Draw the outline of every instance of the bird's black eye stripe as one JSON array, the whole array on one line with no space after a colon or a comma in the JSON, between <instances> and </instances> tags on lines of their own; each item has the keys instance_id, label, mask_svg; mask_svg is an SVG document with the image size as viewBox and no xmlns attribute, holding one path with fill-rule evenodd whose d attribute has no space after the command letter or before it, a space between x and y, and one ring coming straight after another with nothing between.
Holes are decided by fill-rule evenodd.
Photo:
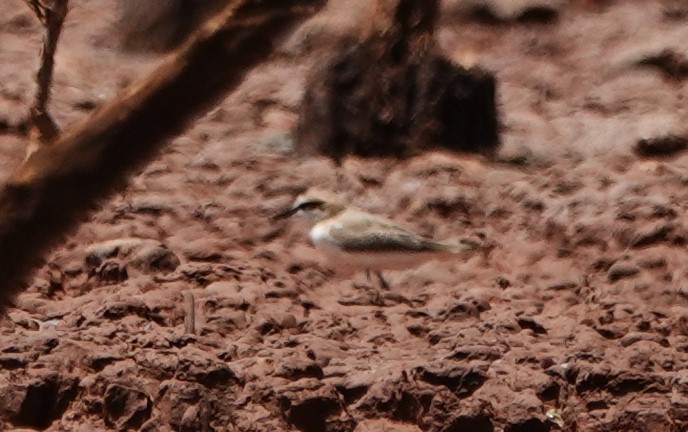
<instances>
[{"instance_id":1,"label":"bird's black eye stripe","mask_svg":"<svg viewBox=\"0 0 688 432\"><path fill-rule=\"evenodd\" d=\"M311 210L315 209L320 208L323 206L324 202L322 201L308 201L303 203L302 203L294 210Z\"/></svg>"}]
</instances>

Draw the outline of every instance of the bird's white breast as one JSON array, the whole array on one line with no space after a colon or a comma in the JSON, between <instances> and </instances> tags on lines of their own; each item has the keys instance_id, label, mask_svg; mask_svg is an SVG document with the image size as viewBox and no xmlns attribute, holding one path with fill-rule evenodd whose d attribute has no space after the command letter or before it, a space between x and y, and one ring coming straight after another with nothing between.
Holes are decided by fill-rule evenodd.
<instances>
[{"instance_id":1,"label":"bird's white breast","mask_svg":"<svg viewBox=\"0 0 688 432\"><path fill-rule=\"evenodd\" d=\"M332 221L322 221L311 228L309 232L309 238L313 245L335 268L339 272L348 272L357 267L350 259L350 254L346 253L333 239L330 232L331 228L341 228L341 224L335 223Z\"/></svg>"},{"instance_id":2,"label":"bird's white breast","mask_svg":"<svg viewBox=\"0 0 688 432\"><path fill-rule=\"evenodd\" d=\"M309 233L309 238L313 245L324 253L329 256L339 254L342 252L340 247L334 241L331 235L331 229L336 228L341 228L341 224L338 224L332 221L324 221L319 223L318 223L312 227Z\"/></svg>"}]
</instances>

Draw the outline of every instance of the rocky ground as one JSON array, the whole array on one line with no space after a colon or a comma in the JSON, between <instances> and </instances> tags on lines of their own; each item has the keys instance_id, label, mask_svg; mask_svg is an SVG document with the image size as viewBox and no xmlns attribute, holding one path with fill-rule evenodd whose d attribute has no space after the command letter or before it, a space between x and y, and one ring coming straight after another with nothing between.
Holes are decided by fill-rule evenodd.
<instances>
[{"instance_id":1,"label":"rocky ground","mask_svg":"<svg viewBox=\"0 0 688 432\"><path fill-rule=\"evenodd\" d=\"M294 157L292 135L306 74L340 38L365 23L367 1L332 1L326 10L287 38L275 58L252 71L241 88L179 138L53 252L0 324L0 430L94 431L99 430L191 431L545 431L688 431L688 216L688 163L685 126L688 8L682 1L445 1L439 39L448 56L463 64L478 63L497 74L504 143L496 161L434 152L408 161L347 159L341 168L324 159ZM393 288L382 295L353 286L367 283L362 273L352 280L339 277L312 251L299 224L270 220L298 192L313 185L339 192L357 206L391 217L428 236L452 240L464 235L484 235L497 246L491 254L453 263L429 263L417 269L386 274ZM119 52L113 29L116 1L73 1L58 52L52 110L62 127L73 123L157 65L159 56ZM40 27L22 0L4 0L0 28L0 171L6 177L23 157L25 141L12 132L32 101L33 79L40 43ZM196 333L186 332L184 305L189 292L196 298Z\"/></svg>"}]
</instances>

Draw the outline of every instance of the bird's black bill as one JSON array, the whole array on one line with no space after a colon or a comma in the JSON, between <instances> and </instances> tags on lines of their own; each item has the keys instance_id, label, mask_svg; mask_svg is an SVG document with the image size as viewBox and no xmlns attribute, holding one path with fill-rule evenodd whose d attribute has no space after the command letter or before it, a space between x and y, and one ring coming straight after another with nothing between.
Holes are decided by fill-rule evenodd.
<instances>
[{"instance_id":1,"label":"bird's black bill","mask_svg":"<svg viewBox=\"0 0 688 432\"><path fill-rule=\"evenodd\" d=\"M289 217L295 214L299 209L290 207L282 211L273 217L274 220L284 219Z\"/></svg>"}]
</instances>

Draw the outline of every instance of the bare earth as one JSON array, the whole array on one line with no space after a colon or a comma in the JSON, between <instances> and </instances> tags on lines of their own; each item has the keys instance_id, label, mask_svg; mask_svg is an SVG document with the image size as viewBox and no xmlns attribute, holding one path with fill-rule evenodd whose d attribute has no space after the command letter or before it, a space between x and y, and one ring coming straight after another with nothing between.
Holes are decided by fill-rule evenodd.
<instances>
[{"instance_id":1,"label":"bare earth","mask_svg":"<svg viewBox=\"0 0 688 432\"><path fill-rule=\"evenodd\" d=\"M681 154L662 159L641 159L632 151L638 139L685 133L688 87L679 66L672 71L638 64L665 51L682 63L688 37L688 6L678 1L491 1L502 20L487 20L466 13L464 1L445 1L439 41L456 62L480 64L496 73L504 132L499 163L437 152L406 161L348 159L340 169L323 158L296 159L291 132L308 72L341 35L366 25L366 1L333 0L326 10L287 39L274 59L254 70L239 89L164 152L55 250L0 325L0 430L96 431L101 430L191 431L549 431L688 431L688 215L688 156ZM367 284L364 274L346 280L334 274L307 243L302 226L270 220L300 191L314 185L340 192L355 205L393 218L424 234L441 240L482 233L497 246L490 255L385 274L393 288L381 296L353 285ZM74 0L57 54L52 113L65 128L154 68L160 57L120 53L112 30L117 2ZM15 125L31 103L41 29L22 0L3 0L0 21L0 124ZM0 174L6 177L22 159L25 141L0 127ZM190 291L196 298L196 335L184 332L184 297Z\"/></svg>"}]
</instances>

